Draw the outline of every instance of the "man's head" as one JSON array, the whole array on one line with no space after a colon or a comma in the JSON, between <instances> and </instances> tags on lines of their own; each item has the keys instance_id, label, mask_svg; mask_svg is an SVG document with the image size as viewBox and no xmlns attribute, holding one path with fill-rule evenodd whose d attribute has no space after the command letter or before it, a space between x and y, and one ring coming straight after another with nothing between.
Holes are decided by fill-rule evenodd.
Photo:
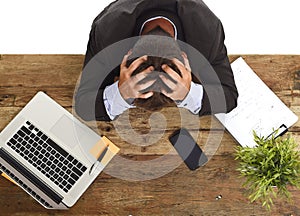
<instances>
[{"instance_id":1,"label":"man's head","mask_svg":"<svg viewBox=\"0 0 300 216\"><path fill-rule=\"evenodd\" d=\"M170 79L169 75L164 72L161 66L165 64L169 65L174 71L181 75L181 73L177 67L172 61L172 59L176 58L184 63L180 48L175 40L159 27L158 27L150 31L147 36L142 36L137 42L133 48L132 53L129 58L127 65L128 66L137 58L146 55L148 56L147 61L143 63L133 72L132 76L133 76L141 72L150 66L154 66L154 71L149 74L142 82L146 82L150 80L156 80L150 87L144 90L145 93L151 91L155 94L147 99L142 99L138 98L134 100L134 104L138 107L141 107L147 110L154 111L160 110L163 106L170 106L175 104L173 100L169 98L160 92L162 88L168 91L172 91L164 83L159 76L160 73L164 73L165 76Z\"/></svg>"}]
</instances>

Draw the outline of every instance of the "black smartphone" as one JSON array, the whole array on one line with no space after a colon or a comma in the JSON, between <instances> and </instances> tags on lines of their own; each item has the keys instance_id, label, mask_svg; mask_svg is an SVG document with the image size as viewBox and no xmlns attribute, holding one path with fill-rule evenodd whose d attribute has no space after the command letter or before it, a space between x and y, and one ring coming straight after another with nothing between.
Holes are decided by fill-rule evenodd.
<instances>
[{"instance_id":1,"label":"black smartphone","mask_svg":"<svg viewBox=\"0 0 300 216\"><path fill-rule=\"evenodd\" d=\"M199 146L195 141L186 128L182 128L177 130L168 138L176 150L190 170L194 170L201 166L205 164L208 160L206 156Z\"/></svg>"}]
</instances>

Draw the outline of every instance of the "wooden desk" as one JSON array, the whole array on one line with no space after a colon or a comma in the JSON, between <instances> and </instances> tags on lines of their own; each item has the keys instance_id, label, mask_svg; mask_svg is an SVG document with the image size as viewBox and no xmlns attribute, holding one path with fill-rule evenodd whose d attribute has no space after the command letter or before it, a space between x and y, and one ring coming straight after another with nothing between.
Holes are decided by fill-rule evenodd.
<instances>
[{"instance_id":1,"label":"wooden desk","mask_svg":"<svg viewBox=\"0 0 300 216\"><path fill-rule=\"evenodd\" d=\"M226 131L216 153L205 166L193 172L189 170L183 164L162 177L146 181L132 182L113 177L103 172L78 201L74 207L67 211L46 210L19 188L6 180L0 177L0 215L137 215L265 215L269 213L257 203L250 203L244 195L245 191L242 186L243 179L239 178L236 169L237 163L234 159L234 147L238 145ZM15 116L37 91L42 90L67 109L71 110L74 87L80 74L84 56L80 55L0 55L0 131ZM244 55L244 59L267 85L300 117L300 56L271 56ZM112 123L99 122L99 130L121 148L120 155L137 161L148 160L166 153L171 147L167 140L167 136L176 128L180 126L180 122L174 120L172 112L163 110L167 120L167 128L165 134L158 143L145 147L131 145L121 140ZM300 192L291 187L294 203L277 200L271 215L300 215ZM129 113L132 127L139 133L149 133L148 114L140 110L133 110ZM223 133L220 124L215 120L209 117L199 118L201 125L190 129L196 132L200 131L201 135L205 140L209 133L211 124L213 133ZM290 133L300 142L300 122L290 129ZM221 200L214 199L219 195L223 195ZM231 61L238 56L230 56Z\"/></svg>"}]
</instances>

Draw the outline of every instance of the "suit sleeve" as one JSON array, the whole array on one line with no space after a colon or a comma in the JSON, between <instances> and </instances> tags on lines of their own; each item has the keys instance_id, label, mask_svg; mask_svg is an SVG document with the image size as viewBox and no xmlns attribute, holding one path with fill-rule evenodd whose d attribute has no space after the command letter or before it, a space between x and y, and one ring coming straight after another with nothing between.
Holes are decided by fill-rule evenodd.
<instances>
[{"instance_id":1,"label":"suit sleeve","mask_svg":"<svg viewBox=\"0 0 300 216\"><path fill-rule=\"evenodd\" d=\"M76 114L80 116L84 120L89 121L94 120L107 121L111 121L106 111L103 100L103 94L105 86L112 84L114 82L114 78L113 73L106 76L106 71L100 71L106 69L105 65L105 61L102 57L97 58L97 53L104 48L101 44L101 38L96 38L96 35L102 35L97 33L96 25L93 25L89 35L89 39L82 72L79 85L76 91L75 96L75 108Z\"/></svg>"},{"instance_id":2,"label":"suit sleeve","mask_svg":"<svg viewBox=\"0 0 300 216\"><path fill-rule=\"evenodd\" d=\"M215 72L218 80L209 78L202 83L204 87L204 91L202 103L202 107L198 115L206 115L218 113L228 113L237 106L237 102L238 94L234 79L233 73L231 68L227 54L226 48L224 44L225 37L223 28L220 20L217 27L214 41L212 45L209 57L209 61Z\"/></svg>"}]
</instances>

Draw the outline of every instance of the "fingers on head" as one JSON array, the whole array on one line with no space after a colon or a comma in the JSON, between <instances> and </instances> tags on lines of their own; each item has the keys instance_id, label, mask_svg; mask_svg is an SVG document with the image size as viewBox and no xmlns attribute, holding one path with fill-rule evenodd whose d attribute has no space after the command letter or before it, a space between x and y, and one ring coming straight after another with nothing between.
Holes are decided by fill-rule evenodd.
<instances>
[{"instance_id":1,"label":"fingers on head","mask_svg":"<svg viewBox=\"0 0 300 216\"><path fill-rule=\"evenodd\" d=\"M135 79L138 81L142 80L143 79L149 75L151 71L152 72L154 69L154 67L152 66L150 66L143 71L142 72L135 75L134 78Z\"/></svg>"},{"instance_id":2,"label":"fingers on head","mask_svg":"<svg viewBox=\"0 0 300 216\"><path fill-rule=\"evenodd\" d=\"M172 69L171 67L166 64L164 64L163 66L162 64L162 68L174 81L178 82L177 81L181 78L179 74Z\"/></svg>"},{"instance_id":3,"label":"fingers on head","mask_svg":"<svg viewBox=\"0 0 300 216\"><path fill-rule=\"evenodd\" d=\"M121 63L121 67L126 67L126 64L128 60L129 54L126 54L126 56L125 54Z\"/></svg>"},{"instance_id":4,"label":"fingers on head","mask_svg":"<svg viewBox=\"0 0 300 216\"><path fill-rule=\"evenodd\" d=\"M146 99L151 98L149 97L153 96L153 92L148 92L146 93L141 94L140 93L139 98Z\"/></svg>"},{"instance_id":5,"label":"fingers on head","mask_svg":"<svg viewBox=\"0 0 300 216\"><path fill-rule=\"evenodd\" d=\"M146 61L147 61L147 56L145 55L143 56L138 58L131 63L129 67L130 70L133 71L141 65L139 64L141 64Z\"/></svg>"}]
</instances>

